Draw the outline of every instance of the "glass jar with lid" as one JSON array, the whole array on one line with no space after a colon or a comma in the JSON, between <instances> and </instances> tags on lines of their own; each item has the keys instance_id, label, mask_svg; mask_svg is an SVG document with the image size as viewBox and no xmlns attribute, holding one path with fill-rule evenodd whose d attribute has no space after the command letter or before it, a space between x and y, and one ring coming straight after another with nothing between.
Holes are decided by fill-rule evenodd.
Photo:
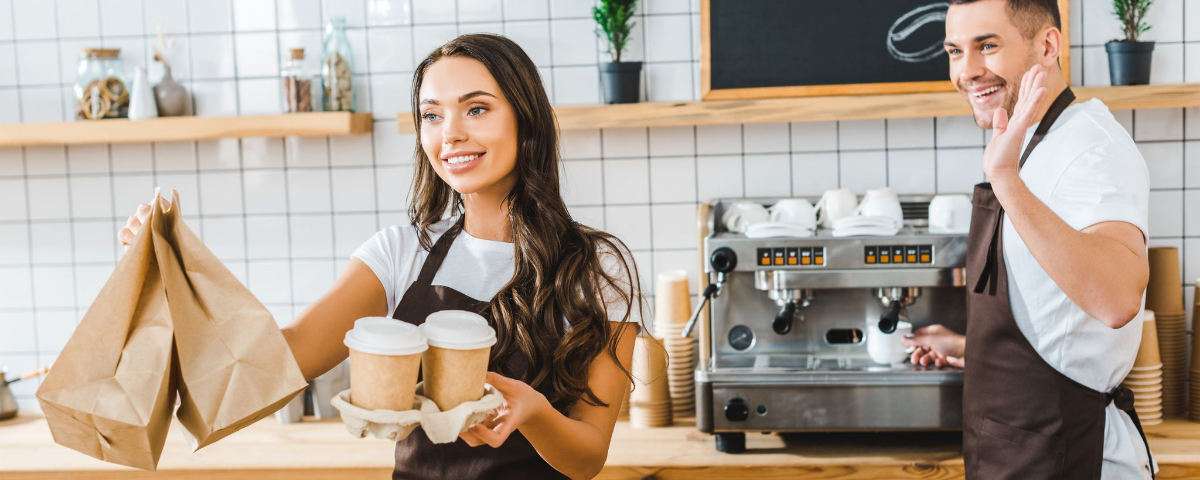
<instances>
[{"instance_id":1,"label":"glass jar with lid","mask_svg":"<svg viewBox=\"0 0 1200 480\"><path fill-rule=\"evenodd\" d=\"M91 120L113 118L128 118L129 100L128 80L119 49L81 49L74 91L77 118Z\"/></svg>"},{"instance_id":2,"label":"glass jar with lid","mask_svg":"<svg viewBox=\"0 0 1200 480\"><path fill-rule=\"evenodd\" d=\"M282 109L284 113L290 113L309 112L313 111L313 79L305 67L305 53L303 48L294 48L289 50L289 57L285 61L281 70L283 101Z\"/></svg>"},{"instance_id":3,"label":"glass jar with lid","mask_svg":"<svg viewBox=\"0 0 1200 480\"><path fill-rule=\"evenodd\" d=\"M353 72L352 63L353 57L349 42L345 33L345 17L333 17L326 28L326 34L323 46L323 51L321 71L323 91L324 111L355 111L355 100L352 76Z\"/></svg>"}]
</instances>

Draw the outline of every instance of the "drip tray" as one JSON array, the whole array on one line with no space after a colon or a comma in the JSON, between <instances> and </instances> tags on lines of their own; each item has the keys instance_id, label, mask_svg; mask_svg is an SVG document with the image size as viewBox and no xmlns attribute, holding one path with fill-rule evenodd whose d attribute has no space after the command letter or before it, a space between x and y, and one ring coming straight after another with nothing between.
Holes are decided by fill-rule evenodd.
<instances>
[{"instance_id":1,"label":"drip tray","mask_svg":"<svg viewBox=\"0 0 1200 480\"><path fill-rule=\"evenodd\" d=\"M726 356L719 358L719 368L782 369L788 369L836 371L902 371L923 370L927 368L914 366L906 361L902 363L890 365L876 363L868 356L861 354L827 354L815 355L793 354L766 354L760 355Z\"/></svg>"},{"instance_id":2,"label":"drip tray","mask_svg":"<svg viewBox=\"0 0 1200 480\"><path fill-rule=\"evenodd\" d=\"M750 356L719 357L710 368L699 368L696 373L696 380L705 382L793 384L962 384L962 370L945 367L921 367L907 362L890 365L878 364L865 355L824 354L820 355L786 354L766 354Z\"/></svg>"}]
</instances>

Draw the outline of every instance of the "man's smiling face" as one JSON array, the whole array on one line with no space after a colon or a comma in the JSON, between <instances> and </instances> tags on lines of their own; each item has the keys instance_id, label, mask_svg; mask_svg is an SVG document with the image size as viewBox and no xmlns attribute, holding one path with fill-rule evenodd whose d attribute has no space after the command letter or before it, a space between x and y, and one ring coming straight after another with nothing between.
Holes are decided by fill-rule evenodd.
<instances>
[{"instance_id":1,"label":"man's smiling face","mask_svg":"<svg viewBox=\"0 0 1200 480\"><path fill-rule=\"evenodd\" d=\"M991 129L996 108L1004 108L1010 117L1017 102L1021 77L1038 62L1035 39L1041 35L1028 38L1013 20L1005 0L984 0L968 4L951 6L947 14L945 48L949 56L951 81L972 107L976 123L982 128Z\"/></svg>"}]
</instances>

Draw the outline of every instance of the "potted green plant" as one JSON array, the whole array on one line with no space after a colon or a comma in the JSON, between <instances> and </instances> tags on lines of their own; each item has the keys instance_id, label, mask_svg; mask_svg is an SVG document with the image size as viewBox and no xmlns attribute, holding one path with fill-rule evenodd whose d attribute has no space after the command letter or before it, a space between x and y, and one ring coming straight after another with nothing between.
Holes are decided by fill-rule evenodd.
<instances>
[{"instance_id":1,"label":"potted green plant","mask_svg":"<svg viewBox=\"0 0 1200 480\"><path fill-rule=\"evenodd\" d=\"M1106 45L1109 62L1110 77L1112 85L1142 85L1149 84L1152 58L1155 42L1151 41L1139 41L1139 37L1152 27L1144 20L1153 0L1113 0L1113 13L1121 23L1125 39L1109 41Z\"/></svg>"},{"instance_id":2,"label":"potted green plant","mask_svg":"<svg viewBox=\"0 0 1200 480\"><path fill-rule=\"evenodd\" d=\"M599 0L598 5L593 8L593 17L598 25L597 35L605 39L613 62L600 63L601 84L606 104L639 102L642 62L621 62L621 56L628 45L630 32L635 23L632 19L636 10L637 0Z\"/></svg>"}]
</instances>

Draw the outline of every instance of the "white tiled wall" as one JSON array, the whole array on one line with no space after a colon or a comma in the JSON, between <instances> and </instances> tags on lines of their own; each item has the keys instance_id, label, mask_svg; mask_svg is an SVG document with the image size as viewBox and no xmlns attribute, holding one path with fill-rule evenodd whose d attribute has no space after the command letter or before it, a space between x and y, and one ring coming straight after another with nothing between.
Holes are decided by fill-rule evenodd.
<instances>
[{"instance_id":1,"label":"white tiled wall","mask_svg":"<svg viewBox=\"0 0 1200 480\"><path fill-rule=\"evenodd\" d=\"M18 372L53 360L122 254L114 235L137 204L148 201L155 186L180 189L187 222L284 324L325 290L356 247L378 229L404 222L414 136L397 134L396 112L406 110L413 66L429 50L463 32L501 32L521 44L537 64L553 101L560 105L600 102L597 62L608 58L590 20L588 0L0 0L0 123L58 121L72 117L70 96L79 47L120 47L127 66L149 65L152 79L161 75L149 47L160 23L177 44L171 55L175 77L193 91L199 116L278 112L278 61L287 48L302 46L316 59L327 18L344 15L353 49L359 110L375 113L374 134L355 137L234 139L143 144L0 149L0 364ZM634 251L651 295L655 272L678 267L696 273L695 204L716 197L767 195L814 195L841 186L859 190L886 184L903 193L966 193L983 177L979 161L986 138L969 117L569 131L563 133L564 193L577 219L620 235ZM1116 112L1141 145L1152 173L1151 243L1181 247L1186 284L1200 275L1200 109ZM645 0L626 59L645 61L645 99L651 102L698 99L699 21L698 0ZM1157 40L1153 82L1200 82L1200 0L1157 0L1152 10L1150 38ZM1104 42L1118 34L1105 1L1072 0L1071 35L1074 84L1108 84ZM14 385L24 405L31 408L35 381Z\"/></svg>"}]
</instances>

